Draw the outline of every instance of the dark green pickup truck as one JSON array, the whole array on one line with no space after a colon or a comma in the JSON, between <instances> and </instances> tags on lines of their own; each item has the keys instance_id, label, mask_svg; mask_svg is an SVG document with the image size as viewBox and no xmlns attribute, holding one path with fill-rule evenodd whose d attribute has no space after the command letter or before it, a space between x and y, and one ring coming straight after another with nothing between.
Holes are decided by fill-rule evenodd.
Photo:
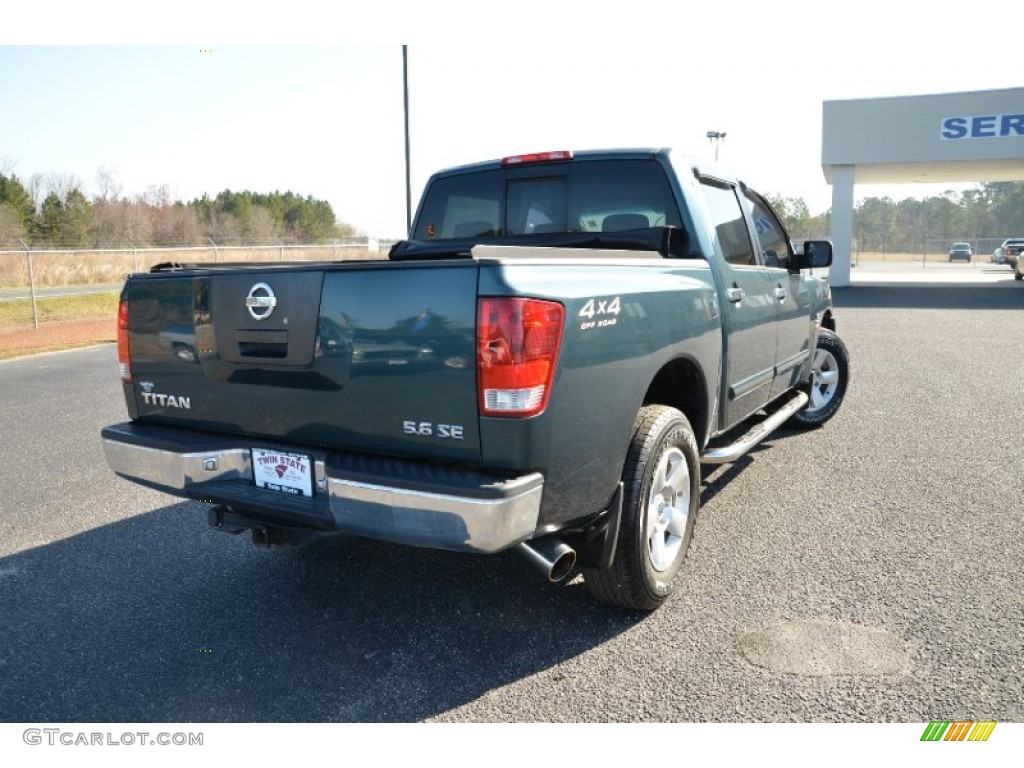
<instances>
[{"instance_id":1,"label":"dark green pickup truck","mask_svg":"<svg viewBox=\"0 0 1024 768\"><path fill-rule=\"evenodd\" d=\"M829 285L806 270L830 265L832 252L827 241L808 241L797 252L765 199L727 173L664 150L538 153L447 170L430 178L411 233L384 261L166 266L127 279L119 311L119 364L130 421L102 429L107 463L120 476L162 491L209 503L209 524L230 533L249 530L256 545L294 544L341 532L417 546L482 553L518 548L557 582L580 569L596 598L632 609L654 609L670 594L689 545L698 509L701 464L734 461L782 423L817 426L834 415L845 395L850 363L835 329Z\"/></svg>"}]
</instances>

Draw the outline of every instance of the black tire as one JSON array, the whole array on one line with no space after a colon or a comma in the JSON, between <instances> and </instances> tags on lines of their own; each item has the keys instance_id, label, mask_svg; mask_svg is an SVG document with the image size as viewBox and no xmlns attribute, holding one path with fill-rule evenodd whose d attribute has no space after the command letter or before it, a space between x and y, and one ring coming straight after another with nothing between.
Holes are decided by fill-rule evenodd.
<instances>
[{"instance_id":1,"label":"black tire","mask_svg":"<svg viewBox=\"0 0 1024 768\"><path fill-rule=\"evenodd\" d=\"M841 339L834 332L822 328L819 332L812 367L812 380L810 390L811 400L805 408L793 415L789 423L793 426L801 428L812 428L822 425L835 415L842 403L848 387L850 372L850 364L847 350Z\"/></svg>"},{"instance_id":2,"label":"black tire","mask_svg":"<svg viewBox=\"0 0 1024 768\"><path fill-rule=\"evenodd\" d=\"M583 568L585 584L591 594L600 601L628 609L649 611L658 608L671 594L690 544L699 505L700 464L697 444L690 423L680 411L663 405L644 406L638 414L622 477L624 485L622 513L614 560L608 569Z\"/></svg>"},{"instance_id":3,"label":"black tire","mask_svg":"<svg viewBox=\"0 0 1024 768\"><path fill-rule=\"evenodd\" d=\"M1014 279L1019 281L1020 280L1024 279L1024 273L1018 272L1015 271L1014 278Z\"/></svg>"}]
</instances>

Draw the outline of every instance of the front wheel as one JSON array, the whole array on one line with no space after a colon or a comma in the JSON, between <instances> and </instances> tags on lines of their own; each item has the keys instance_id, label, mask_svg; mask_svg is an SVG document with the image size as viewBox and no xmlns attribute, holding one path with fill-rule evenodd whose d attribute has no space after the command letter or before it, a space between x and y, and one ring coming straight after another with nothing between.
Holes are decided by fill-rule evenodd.
<instances>
[{"instance_id":1,"label":"front wheel","mask_svg":"<svg viewBox=\"0 0 1024 768\"><path fill-rule=\"evenodd\" d=\"M693 431L686 417L678 409L657 405L643 407L638 415L623 474L623 506L614 560L608 569L584 568L585 583L590 593L600 601L634 610L652 610L660 606L672 592L691 540L699 503L699 453Z\"/></svg>"},{"instance_id":2,"label":"front wheel","mask_svg":"<svg viewBox=\"0 0 1024 768\"><path fill-rule=\"evenodd\" d=\"M795 427L815 427L825 423L837 412L845 396L850 376L850 364L847 350L841 339L833 332L826 329L820 329L812 363L812 378L809 393L810 399L807 407L793 415L790 421Z\"/></svg>"}]
</instances>

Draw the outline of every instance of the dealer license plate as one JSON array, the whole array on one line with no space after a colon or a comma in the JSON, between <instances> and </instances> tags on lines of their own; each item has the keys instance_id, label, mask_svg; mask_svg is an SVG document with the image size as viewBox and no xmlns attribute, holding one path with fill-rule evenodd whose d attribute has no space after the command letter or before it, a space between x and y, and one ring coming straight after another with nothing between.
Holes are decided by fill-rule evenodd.
<instances>
[{"instance_id":1,"label":"dealer license plate","mask_svg":"<svg viewBox=\"0 0 1024 768\"><path fill-rule=\"evenodd\" d=\"M252 462L254 482L259 487L282 492L309 497L313 496L313 463L309 456L262 449L252 448Z\"/></svg>"}]
</instances>

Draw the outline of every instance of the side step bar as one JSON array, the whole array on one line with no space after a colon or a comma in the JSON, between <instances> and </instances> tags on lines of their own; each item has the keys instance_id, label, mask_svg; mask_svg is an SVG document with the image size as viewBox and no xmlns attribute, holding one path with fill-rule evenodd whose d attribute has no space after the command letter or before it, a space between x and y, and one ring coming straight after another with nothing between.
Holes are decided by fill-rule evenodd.
<instances>
[{"instance_id":1,"label":"side step bar","mask_svg":"<svg viewBox=\"0 0 1024 768\"><path fill-rule=\"evenodd\" d=\"M809 398L805 392L800 392L779 410L758 424L736 441L726 446L716 448L706 451L700 458L701 463L714 464L730 463L740 458L763 440L796 413L807 405Z\"/></svg>"}]
</instances>

